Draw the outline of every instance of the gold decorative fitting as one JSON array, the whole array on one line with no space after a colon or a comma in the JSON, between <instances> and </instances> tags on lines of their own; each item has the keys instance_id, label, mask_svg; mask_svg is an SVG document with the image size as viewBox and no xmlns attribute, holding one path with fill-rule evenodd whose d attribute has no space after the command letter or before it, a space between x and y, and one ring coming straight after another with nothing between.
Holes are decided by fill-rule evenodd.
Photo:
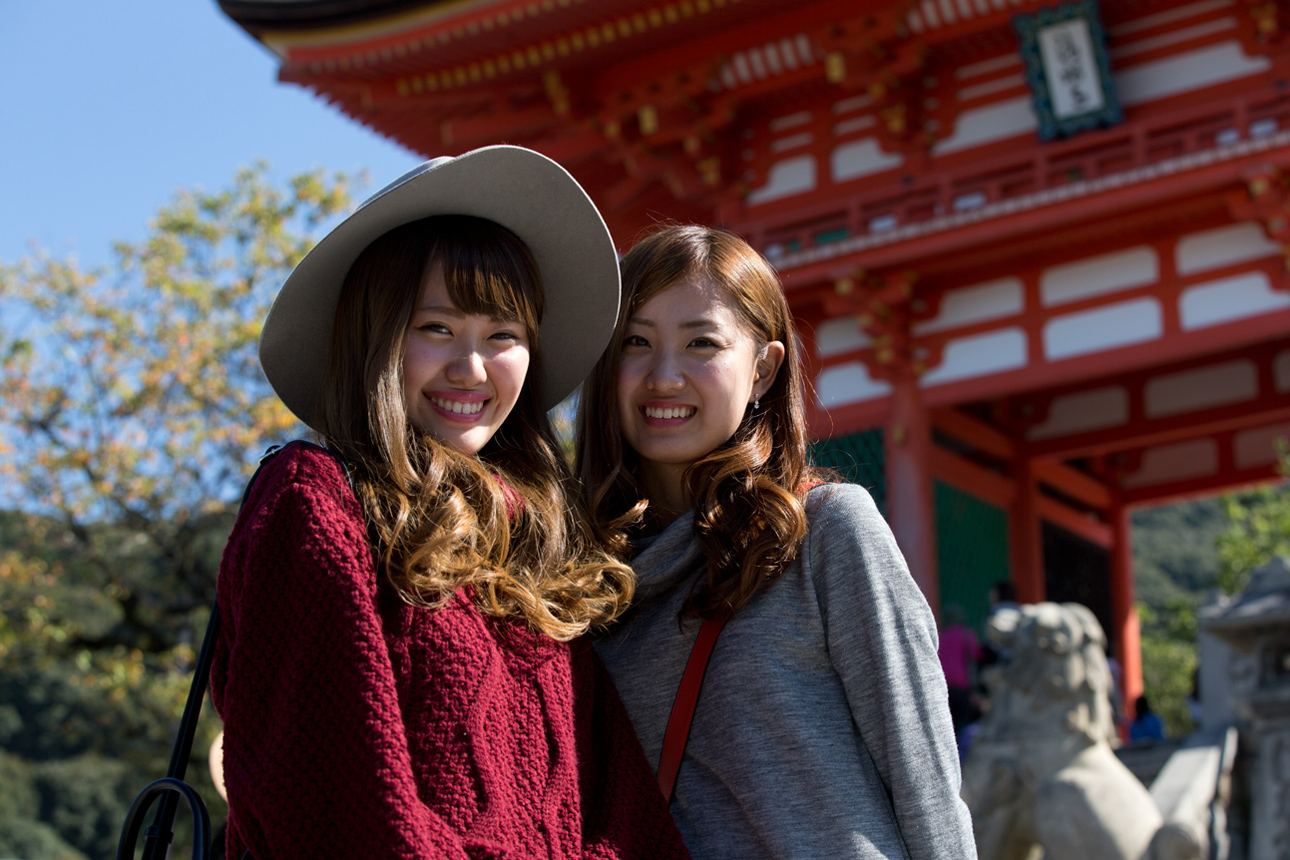
<instances>
[{"instance_id":1,"label":"gold decorative fitting","mask_svg":"<svg viewBox=\"0 0 1290 860\"><path fill-rule=\"evenodd\" d=\"M829 82L835 84L842 82L845 78L846 74L846 66L844 56L839 52L831 52L826 57L826 77Z\"/></svg>"},{"instance_id":2,"label":"gold decorative fitting","mask_svg":"<svg viewBox=\"0 0 1290 860\"><path fill-rule=\"evenodd\" d=\"M641 107L638 112L638 122L642 135L650 135L656 133L659 128L659 123L656 109L652 106L647 105Z\"/></svg>"},{"instance_id":3,"label":"gold decorative fitting","mask_svg":"<svg viewBox=\"0 0 1290 860\"><path fill-rule=\"evenodd\" d=\"M835 295L850 295L855 290L855 282L851 277L838 279L834 284Z\"/></svg>"}]
</instances>

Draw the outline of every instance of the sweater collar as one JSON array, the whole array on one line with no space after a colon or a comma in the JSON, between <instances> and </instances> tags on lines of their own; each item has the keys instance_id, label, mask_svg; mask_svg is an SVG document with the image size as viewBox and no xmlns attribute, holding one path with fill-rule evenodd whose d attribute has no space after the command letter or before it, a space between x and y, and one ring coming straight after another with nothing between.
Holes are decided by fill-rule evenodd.
<instances>
[{"instance_id":1,"label":"sweater collar","mask_svg":"<svg viewBox=\"0 0 1290 860\"><path fill-rule=\"evenodd\" d=\"M661 533L631 541L635 555L630 563L637 578L637 598L651 597L670 590L693 576L695 571L702 568L703 560L702 550L693 532L694 512L693 508L681 514Z\"/></svg>"}]
</instances>

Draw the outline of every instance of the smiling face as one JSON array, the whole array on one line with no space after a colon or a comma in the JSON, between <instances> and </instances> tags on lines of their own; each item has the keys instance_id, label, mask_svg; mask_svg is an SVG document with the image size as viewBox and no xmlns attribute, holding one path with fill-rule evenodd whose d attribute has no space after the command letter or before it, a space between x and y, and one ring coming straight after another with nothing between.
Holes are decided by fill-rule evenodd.
<instances>
[{"instance_id":1,"label":"smiling face","mask_svg":"<svg viewBox=\"0 0 1290 860\"><path fill-rule=\"evenodd\" d=\"M442 265L436 264L427 270L405 334L402 367L405 407L409 419L415 427L461 453L476 455L498 430L516 404L525 380L530 361L529 335L525 325L517 319L502 319L460 311L450 297Z\"/></svg>"},{"instance_id":2,"label":"smiling face","mask_svg":"<svg viewBox=\"0 0 1290 860\"><path fill-rule=\"evenodd\" d=\"M685 469L732 438L755 397L766 393L783 358L784 348L779 341L761 345L721 290L703 276L690 276L665 289L637 308L628 318L619 359L618 406L623 438L639 454L641 479L655 502L659 495L681 505L680 490Z\"/></svg>"}]
</instances>

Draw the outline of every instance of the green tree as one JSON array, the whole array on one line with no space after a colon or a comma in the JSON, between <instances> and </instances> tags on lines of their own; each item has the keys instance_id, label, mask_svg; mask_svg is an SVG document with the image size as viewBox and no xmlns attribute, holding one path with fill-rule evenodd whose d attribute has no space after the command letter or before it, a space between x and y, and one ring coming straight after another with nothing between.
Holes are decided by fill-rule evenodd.
<instances>
[{"instance_id":1,"label":"green tree","mask_svg":"<svg viewBox=\"0 0 1290 860\"><path fill-rule=\"evenodd\" d=\"M1197 626L1195 597L1178 595L1171 598L1166 607L1159 611L1144 603L1137 605L1141 634L1140 640L1144 693L1154 710L1163 720L1167 737L1182 738L1196 728L1186 705L1198 662L1196 647ZM1133 716L1133 702L1125 704L1129 717Z\"/></svg>"},{"instance_id":2,"label":"green tree","mask_svg":"<svg viewBox=\"0 0 1290 860\"><path fill-rule=\"evenodd\" d=\"M1249 492L1226 496L1222 500L1231 525L1216 540L1219 563L1218 585L1226 592L1234 595L1246 586L1251 571L1279 555L1290 555L1290 485L1283 483L1276 485L1266 485ZM1290 444L1283 438L1278 440L1279 474L1290 478Z\"/></svg>"},{"instance_id":3,"label":"green tree","mask_svg":"<svg viewBox=\"0 0 1290 860\"><path fill-rule=\"evenodd\" d=\"M158 212L143 243L116 245L113 265L91 270L41 252L0 269L0 505L0 636L0 750L17 759L26 778L0 788L15 797L0 803L0 854L21 849L13 840L39 841L50 834L14 823L36 796L40 822L86 856L106 856L132 793L163 772L214 590L218 559L248 473L264 447L299 434L298 424L270 392L254 350L263 320L276 289L322 227L349 207L346 176L306 173L277 188L262 164L241 171L227 191L181 193ZM203 756L217 726L209 710L194 752ZM42 847L15 856L56 856L57 845ZM200 759L190 772L198 783L207 775Z\"/></svg>"}]
</instances>

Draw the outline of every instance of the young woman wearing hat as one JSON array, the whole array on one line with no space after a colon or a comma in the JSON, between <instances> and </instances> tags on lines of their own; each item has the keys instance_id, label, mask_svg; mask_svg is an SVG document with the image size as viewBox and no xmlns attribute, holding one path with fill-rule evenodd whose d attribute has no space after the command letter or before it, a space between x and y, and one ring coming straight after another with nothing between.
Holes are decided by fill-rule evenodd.
<instances>
[{"instance_id":1,"label":"young woman wearing hat","mask_svg":"<svg viewBox=\"0 0 1290 860\"><path fill-rule=\"evenodd\" d=\"M737 236L706 228L673 226L647 237L622 259L624 303L610 349L589 378L581 412L579 469L594 525L605 546L632 564L638 579L633 607L598 645L665 791L691 854L697 858L896 858L970 860L976 856L969 813L959 797L960 775L932 616L872 498L860 487L826 481L808 462L798 338L776 275L767 262ZM703 645L714 643L703 674Z\"/></svg>"},{"instance_id":2,"label":"young woman wearing hat","mask_svg":"<svg viewBox=\"0 0 1290 860\"><path fill-rule=\"evenodd\" d=\"M233 857L542 858L684 857L683 848L612 684L581 633L618 615L633 591L630 571L596 548L570 510L564 467L545 412L571 390L594 362L613 327L618 301L617 255L601 218L578 184L552 160L520 147L491 147L425 164L376 194L318 244L291 273L268 316L261 341L261 363L276 392L327 448L294 442L266 461L248 493L222 562L217 595L224 621L212 673L212 694L225 723L223 769L229 803L228 854Z\"/></svg>"}]
</instances>

